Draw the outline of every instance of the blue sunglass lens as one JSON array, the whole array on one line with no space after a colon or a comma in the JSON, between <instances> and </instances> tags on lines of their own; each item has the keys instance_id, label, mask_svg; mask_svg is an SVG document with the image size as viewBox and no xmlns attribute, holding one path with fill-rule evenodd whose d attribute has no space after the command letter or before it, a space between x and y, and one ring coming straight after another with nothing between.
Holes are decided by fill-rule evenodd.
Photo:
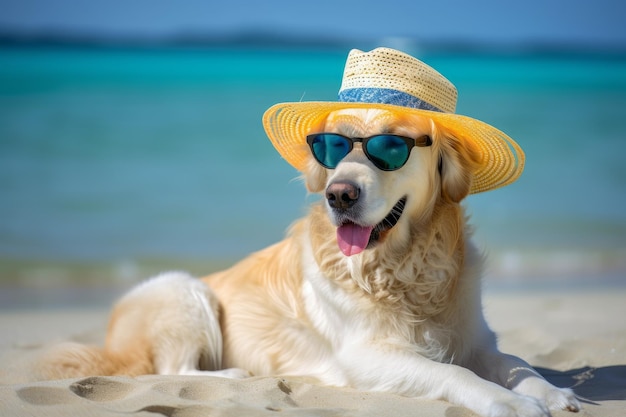
<instances>
[{"instance_id":1,"label":"blue sunglass lens","mask_svg":"<svg viewBox=\"0 0 626 417\"><path fill-rule=\"evenodd\" d=\"M383 170L393 170L401 168L408 160L410 149L405 140L397 136L391 135L380 135L369 138L365 144L365 150L372 161L377 167Z\"/></svg>"},{"instance_id":2,"label":"blue sunglass lens","mask_svg":"<svg viewBox=\"0 0 626 417\"><path fill-rule=\"evenodd\" d=\"M332 134L319 134L314 137L311 143L312 152L318 162L327 168L334 169L339 163L351 150L351 144L349 140L341 136Z\"/></svg>"}]
</instances>

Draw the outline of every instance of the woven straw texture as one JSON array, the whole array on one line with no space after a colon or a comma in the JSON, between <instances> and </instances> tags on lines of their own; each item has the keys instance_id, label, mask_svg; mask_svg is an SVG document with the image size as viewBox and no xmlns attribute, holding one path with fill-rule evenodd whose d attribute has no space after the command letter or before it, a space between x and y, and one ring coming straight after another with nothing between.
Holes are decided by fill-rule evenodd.
<instances>
[{"instance_id":1,"label":"woven straw texture","mask_svg":"<svg viewBox=\"0 0 626 417\"><path fill-rule=\"evenodd\" d=\"M457 91L453 84L440 74L429 66L407 54L387 48L378 48L367 53L357 50L352 50L349 55L345 67L340 91L355 88L381 88L402 91L418 98L445 112L455 113L457 98Z\"/></svg>"},{"instance_id":2,"label":"woven straw texture","mask_svg":"<svg viewBox=\"0 0 626 417\"><path fill-rule=\"evenodd\" d=\"M339 102L305 102L276 104L266 111L263 117L264 128L273 145L284 159L299 171L303 170L310 153L305 137L332 112L345 109L369 108L386 110L399 115L416 114L432 119L435 123L446 128L456 137L479 151L481 157L479 166L473 175L471 194L495 189L510 184L519 178L524 168L525 156L518 144L503 132L479 120L453 113L456 103L456 90L450 82L433 69L406 54L386 48L379 48L366 54L355 50L348 56L342 89L367 87L390 88L409 93L432 104L441 109L453 110L447 113L381 103Z\"/></svg>"}]
</instances>

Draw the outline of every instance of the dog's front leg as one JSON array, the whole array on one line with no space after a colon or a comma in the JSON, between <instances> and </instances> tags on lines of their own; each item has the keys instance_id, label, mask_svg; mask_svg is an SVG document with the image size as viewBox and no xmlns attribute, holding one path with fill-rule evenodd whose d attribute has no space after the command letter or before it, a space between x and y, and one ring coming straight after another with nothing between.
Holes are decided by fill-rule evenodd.
<instances>
[{"instance_id":1,"label":"dog's front leg","mask_svg":"<svg viewBox=\"0 0 626 417\"><path fill-rule=\"evenodd\" d=\"M576 412L582 407L571 389L555 387L547 381L525 361L517 357L502 353L495 349L477 351L473 357L473 362L470 366L478 375L521 394L537 398L553 410L563 409Z\"/></svg>"},{"instance_id":2,"label":"dog's front leg","mask_svg":"<svg viewBox=\"0 0 626 417\"><path fill-rule=\"evenodd\" d=\"M485 380L468 369L454 365L435 362L407 349L387 344L378 344L374 345L363 345L346 349L339 358L351 385L358 389L389 392L412 397L419 397L444 400L467 408L485 417L544 417L550 415L548 409L537 399L513 392L493 382Z\"/></svg>"}]
</instances>

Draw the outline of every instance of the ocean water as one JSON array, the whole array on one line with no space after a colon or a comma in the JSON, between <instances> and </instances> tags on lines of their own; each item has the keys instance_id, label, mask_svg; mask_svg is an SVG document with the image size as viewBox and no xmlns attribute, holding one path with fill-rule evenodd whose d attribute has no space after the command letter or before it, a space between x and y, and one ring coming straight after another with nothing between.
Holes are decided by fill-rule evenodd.
<instances>
[{"instance_id":1,"label":"ocean water","mask_svg":"<svg viewBox=\"0 0 626 417\"><path fill-rule=\"evenodd\" d=\"M278 101L335 100L348 50L246 48L112 48L8 46L0 48L0 281L14 285L63 281L65 275L78 279L142 279L147 265L168 269L188 269L200 273L233 261L278 240L315 197L307 195L296 171L278 157L260 126L263 112ZM457 112L486 121L511 135L526 150L526 169L520 180L507 188L468 197L465 204L476 229L476 243L490 255L487 273L492 282L626 283L626 56L457 53L420 52L416 55L443 73L460 90Z\"/></svg>"}]
</instances>

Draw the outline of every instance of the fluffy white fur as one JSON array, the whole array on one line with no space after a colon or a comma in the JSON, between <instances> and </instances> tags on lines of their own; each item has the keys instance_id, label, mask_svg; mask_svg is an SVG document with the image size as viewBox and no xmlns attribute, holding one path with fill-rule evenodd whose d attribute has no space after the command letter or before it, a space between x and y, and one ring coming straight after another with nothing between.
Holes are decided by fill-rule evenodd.
<instances>
[{"instance_id":1,"label":"fluffy white fur","mask_svg":"<svg viewBox=\"0 0 626 417\"><path fill-rule=\"evenodd\" d=\"M378 225L404 196L408 199L396 226L382 232L377 242L361 253L346 258L338 249L334 231L345 216L322 201L312 206L309 215L295 223L285 240L252 255L226 270L198 280L181 273L163 274L137 287L120 300L113 312L104 349L75 345L60 347L40 369L48 377L96 374L201 374L237 377L249 375L301 375L315 377L323 384L391 392L407 396L442 399L468 408L483 416L549 416L549 409L579 410L580 405L571 390L553 387L521 359L498 352L495 337L483 319L480 291L481 257L473 245L460 202L469 192L477 151L425 118L399 117L380 110L354 110L332 113L317 129L361 138L385 132L417 137L428 133L434 140L433 147L413 148L409 161L400 170L385 172L376 169L357 146L333 171L320 167L312 158L303 176L310 192L323 193L329 185L346 180L358 185L361 197L349 215L361 224Z\"/></svg>"}]
</instances>

